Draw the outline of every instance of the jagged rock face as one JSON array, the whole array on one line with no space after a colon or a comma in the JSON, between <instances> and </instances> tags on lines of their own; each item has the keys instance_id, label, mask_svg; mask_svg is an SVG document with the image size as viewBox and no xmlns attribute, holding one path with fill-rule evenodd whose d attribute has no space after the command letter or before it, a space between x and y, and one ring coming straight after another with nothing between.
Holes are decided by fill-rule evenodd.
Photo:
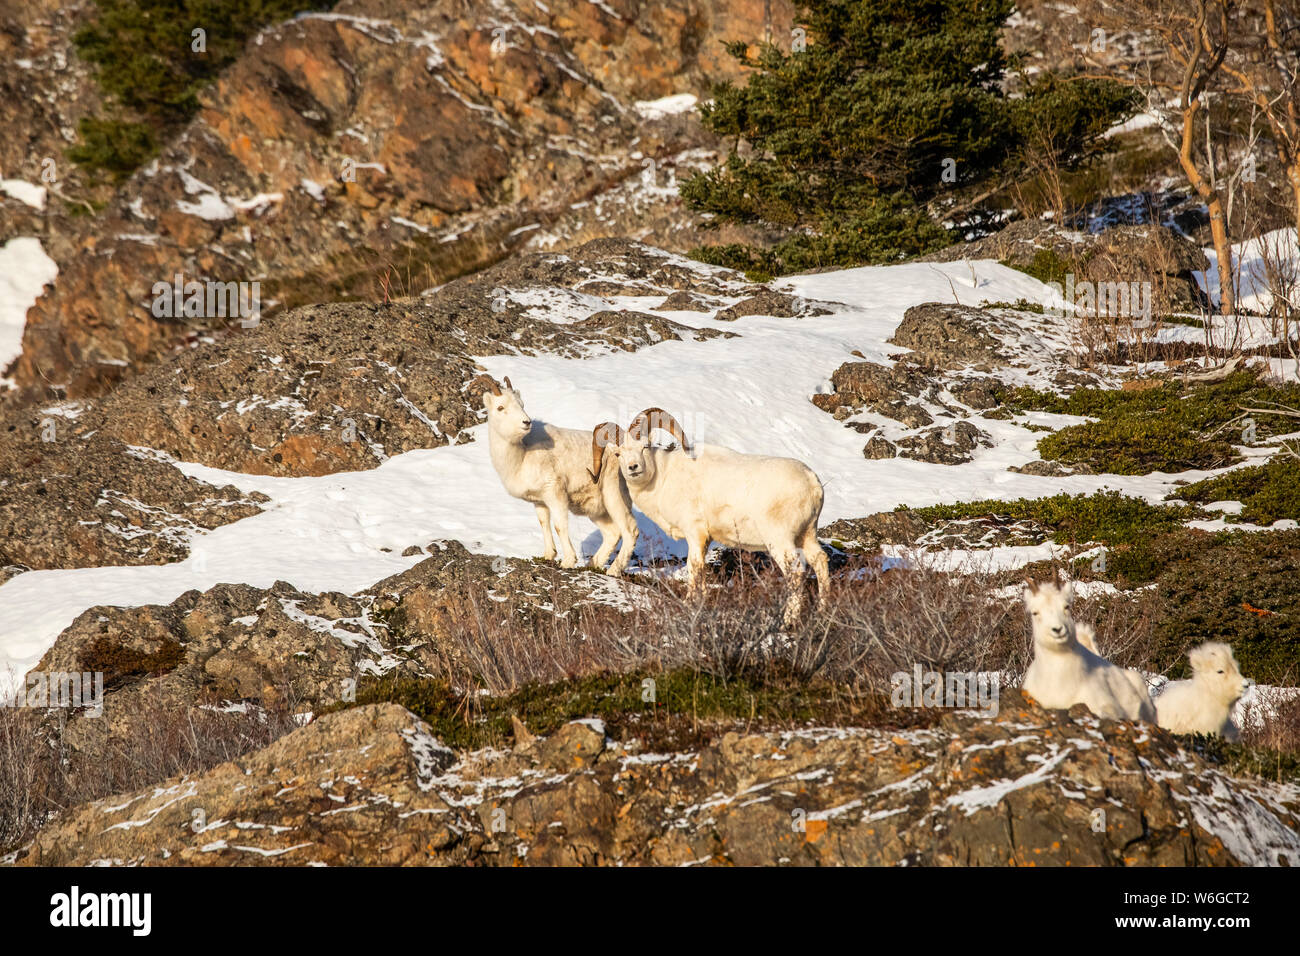
<instances>
[{"instance_id":1,"label":"jagged rock face","mask_svg":"<svg viewBox=\"0 0 1300 956\"><path fill-rule=\"evenodd\" d=\"M72 50L70 37L93 11L91 4L69 4L62 0L0 0L0 62L7 66L0 74L0 128L7 134L0 139L0 172L7 178L25 178L38 183L44 159L53 159L60 171L67 164L63 152L73 139L81 117L98 111L101 101L91 66L81 61ZM0 238L4 238L12 223L9 216L28 218L18 202L5 203L0 195Z\"/></svg>"},{"instance_id":2,"label":"jagged rock face","mask_svg":"<svg viewBox=\"0 0 1300 956\"><path fill-rule=\"evenodd\" d=\"M1244 865L1300 863L1300 800L1292 787L1229 777L1154 727L1096 719L1080 707L1067 713L1044 711L1012 690L1004 692L995 718L955 711L923 730L819 729L724 735L695 751L654 755L606 738L600 721L577 721L540 740L519 733L516 749L456 754L433 737L428 726L396 704L371 705L327 715L258 752L193 778L173 778L152 789L91 803L49 824L17 862L28 865L83 865L93 862L154 865L455 864L506 865Z\"/></svg>"},{"instance_id":3,"label":"jagged rock face","mask_svg":"<svg viewBox=\"0 0 1300 956\"><path fill-rule=\"evenodd\" d=\"M488 9L466 0L411 5L382 0L345 0L329 15L307 15L262 31L202 98L202 111L158 157L115 190L101 187L104 211L89 217L60 200L40 217L13 200L0 201L18 220L0 227L0 238L39 231L60 272L55 283L29 312L22 355L11 372L20 389L8 402L97 395L193 335L227 331L234 323L214 315L165 318L153 313L153 285L174 278L262 283L263 304L273 310L320 300L416 293L526 248L568 247L599 235L655 233L656 243L682 249L698 242L697 219L680 209L675 174L712 163L714 145L692 117L649 115L632 104L683 91L706 95L711 81L741 76L723 43L789 36L789 3L752 0L670 0L664 3L507 0ZM58 156L62 192L82 194L85 178L61 158L79 117L99 111L93 80L69 44L79 16L35 7L7 11L14 56L32 64L6 80L4 128L29 131L4 143L4 172L38 181L40 156ZM28 116L30 101L46 105Z\"/></svg>"}]
</instances>

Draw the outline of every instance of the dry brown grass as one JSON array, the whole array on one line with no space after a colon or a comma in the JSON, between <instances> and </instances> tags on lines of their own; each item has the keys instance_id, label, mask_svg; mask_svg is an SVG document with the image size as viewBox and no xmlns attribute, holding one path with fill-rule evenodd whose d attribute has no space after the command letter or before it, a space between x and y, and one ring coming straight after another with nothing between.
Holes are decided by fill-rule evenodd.
<instances>
[{"instance_id":1,"label":"dry brown grass","mask_svg":"<svg viewBox=\"0 0 1300 956\"><path fill-rule=\"evenodd\" d=\"M76 752L63 735L67 717L63 712L0 706L0 852L22 845L53 813L100 798L145 787L179 774L197 774L266 746L296 727L290 704L271 710L253 709L246 713L227 713L196 706L181 706L148 698L126 734L109 737L104 747L92 755Z\"/></svg>"},{"instance_id":2,"label":"dry brown grass","mask_svg":"<svg viewBox=\"0 0 1300 956\"><path fill-rule=\"evenodd\" d=\"M805 680L833 681L867 693L889 688L889 675L918 663L929 669L976 670L1022 663L1027 644L1004 654L1008 633L1019 627L1019 603L988 600L992 577L980 574L959 575L896 569L881 573L865 564L840 574L827 606L807 613L793 629L782 625L785 580L764 561L747 558L729 569L712 568L711 586L700 595L689 594L679 583L660 579L633 591L639 596L626 608L573 599L545 617L513 614L492 601L470 599L452 610L436 656L435 675L461 687L476 686L504 695L522 686L600 673L693 668L717 677L778 672ZM815 604L810 581L805 581L808 608Z\"/></svg>"}]
</instances>

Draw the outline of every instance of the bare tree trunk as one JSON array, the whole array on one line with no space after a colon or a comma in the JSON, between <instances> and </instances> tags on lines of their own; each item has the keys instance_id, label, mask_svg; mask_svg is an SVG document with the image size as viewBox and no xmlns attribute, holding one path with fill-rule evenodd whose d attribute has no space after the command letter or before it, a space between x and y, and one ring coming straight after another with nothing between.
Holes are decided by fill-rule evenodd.
<instances>
[{"instance_id":1,"label":"bare tree trunk","mask_svg":"<svg viewBox=\"0 0 1300 956\"><path fill-rule=\"evenodd\" d=\"M1293 214L1295 218L1295 227L1297 231L1297 240L1300 241L1300 157L1297 157L1296 161L1288 170L1288 176L1290 184L1292 188L1294 199L1294 205Z\"/></svg>"},{"instance_id":2,"label":"bare tree trunk","mask_svg":"<svg viewBox=\"0 0 1300 956\"><path fill-rule=\"evenodd\" d=\"M1180 165L1196 193L1207 205L1220 282L1220 314L1231 315L1235 310L1232 255L1227 222L1221 197L1217 188L1202 175L1193 156L1196 117L1202 106L1202 95L1222 63L1226 52L1227 10L1221 0L1215 6L1223 26L1221 42L1217 45L1211 41L1208 27L1210 14L1207 0L1198 0L1196 17L1190 38L1192 46L1186 65L1181 88L1180 107L1183 117L1179 155ZM1213 178L1214 155L1211 145L1206 158ZM1207 132L1209 118L1207 107Z\"/></svg>"},{"instance_id":3,"label":"bare tree trunk","mask_svg":"<svg viewBox=\"0 0 1300 956\"><path fill-rule=\"evenodd\" d=\"M1233 277L1231 245L1221 196L1209 183L1198 168L1192 154L1196 115L1200 108L1200 101L1194 100L1184 107L1181 146L1179 154L1180 165L1197 195L1206 203L1209 213L1213 245L1218 259L1218 272L1220 280L1220 312L1229 316L1234 310Z\"/></svg>"}]
</instances>

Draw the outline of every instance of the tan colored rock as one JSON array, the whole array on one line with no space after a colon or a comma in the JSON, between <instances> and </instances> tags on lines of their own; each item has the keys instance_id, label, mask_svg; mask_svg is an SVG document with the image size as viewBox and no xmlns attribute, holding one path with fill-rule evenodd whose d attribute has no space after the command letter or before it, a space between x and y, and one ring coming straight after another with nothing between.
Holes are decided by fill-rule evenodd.
<instances>
[{"instance_id":1,"label":"tan colored rock","mask_svg":"<svg viewBox=\"0 0 1300 956\"><path fill-rule=\"evenodd\" d=\"M995 718L951 711L929 729L808 728L760 733L727 732L700 749L674 754L643 754L633 745L615 745L596 754L573 746L597 732L580 722L510 752L493 749L457 755L444 748L421 721L394 704L369 705L325 716L239 762L77 808L48 825L18 860L20 865L84 865L91 862L155 865L454 864L497 865L1300 865L1300 804L1293 787L1228 776L1156 727L1095 719L1082 707L1067 712L1045 712L1013 690L1004 690ZM559 752L574 757L562 768L541 757Z\"/></svg>"}]
</instances>

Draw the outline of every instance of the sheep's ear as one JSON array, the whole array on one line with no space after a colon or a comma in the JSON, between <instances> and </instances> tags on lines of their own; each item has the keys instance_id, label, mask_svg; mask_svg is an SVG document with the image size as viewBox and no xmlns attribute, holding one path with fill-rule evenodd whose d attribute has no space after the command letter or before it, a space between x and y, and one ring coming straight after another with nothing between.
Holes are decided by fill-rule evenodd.
<instances>
[{"instance_id":1,"label":"sheep's ear","mask_svg":"<svg viewBox=\"0 0 1300 956\"><path fill-rule=\"evenodd\" d=\"M1073 581L1067 581L1062 589L1063 595L1067 603L1073 601L1075 597L1075 585Z\"/></svg>"}]
</instances>

